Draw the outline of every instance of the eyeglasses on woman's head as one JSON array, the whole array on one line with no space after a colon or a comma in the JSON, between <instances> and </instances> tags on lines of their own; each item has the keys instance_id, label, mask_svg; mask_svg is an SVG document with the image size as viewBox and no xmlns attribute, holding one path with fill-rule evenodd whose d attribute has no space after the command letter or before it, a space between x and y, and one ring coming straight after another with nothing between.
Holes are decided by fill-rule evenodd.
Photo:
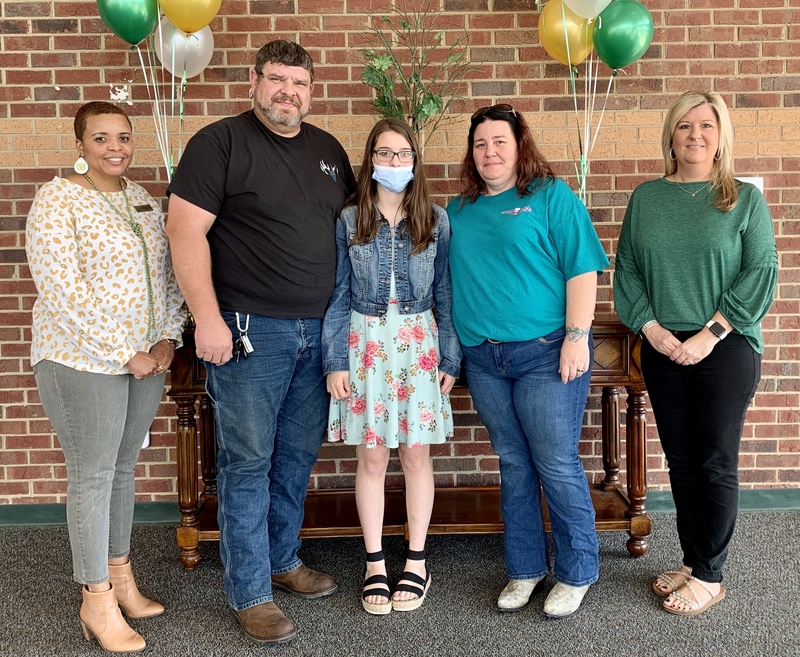
<instances>
[{"instance_id":1,"label":"eyeglasses on woman's head","mask_svg":"<svg viewBox=\"0 0 800 657\"><path fill-rule=\"evenodd\" d=\"M471 122L474 122L483 116L488 113L505 113L510 114L516 119L517 114L513 107L510 104L502 103L481 108L475 111L471 117Z\"/></svg>"},{"instance_id":2,"label":"eyeglasses on woman's head","mask_svg":"<svg viewBox=\"0 0 800 657\"><path fill-rule=\"evenodd\" d=\"M404 150L397 152L386 149L377 149L372 151L377 162L384 164L390 164L396 156L400 163L408 164L413 162L416 153L412 150Z\"/></svg>"}]
</instances>

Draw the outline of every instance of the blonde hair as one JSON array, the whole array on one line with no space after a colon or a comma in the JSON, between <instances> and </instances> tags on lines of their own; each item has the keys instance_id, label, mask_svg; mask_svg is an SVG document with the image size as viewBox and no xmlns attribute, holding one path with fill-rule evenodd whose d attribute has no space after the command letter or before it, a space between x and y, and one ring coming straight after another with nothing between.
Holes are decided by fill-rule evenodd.
<instances>
[{"instance_id":1,"label":"blonde hair","mask_svg":"<svg viewBox=\"0 0 800 657\"><path fill-rule=\"evenodd\" d=\"M714 205L723 212L733 209L738 202L739 195L733 172L733 129L727 107L722 97L714 91L695 91L684 92L672 105L667 112L662 131L662 155L664 160L666 177L672 175L677 171L677 164L672 155L672 141L675 129L685 114L694 108L703 105L709 105L716 114L719 128L719 143L712 170L711 184L716 190Z\"/></svg>"}]
</instances>

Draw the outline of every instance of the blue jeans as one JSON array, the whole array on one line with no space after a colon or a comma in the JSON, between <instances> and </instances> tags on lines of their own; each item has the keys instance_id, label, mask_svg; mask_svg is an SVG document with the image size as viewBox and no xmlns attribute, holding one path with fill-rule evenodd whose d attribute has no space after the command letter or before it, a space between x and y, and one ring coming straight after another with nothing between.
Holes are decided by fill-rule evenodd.
<instances>
[{"instance_id":1,"label":"blue jeans","mask_svg":"<svg viewBox=\"0 0 800 657\"><path fill-rule=\"evenodd\" d=\"M98 584L108 580L108 559L129 555L135 496L134 470L145 437L155 416L162 397L166 373L138 381L131 374L112 375L79 371L65 365L43 359L33 367L42 404L57 434L65 459L68 480L66 512L72 555L74 581L83 584Z\"/></svg>"},{"instance_id":2,"label":"blue jeans","mask_svg":"<svg viewBox=\"0 0 800 657\"><path fill-rule=\"evenodd\" d=\"M493 449L500 458L501 487L505 558L509 579L531 579L544 576L549 570L548 546L543 524L540 485L548 505L555 548L554 573L557 581L572 586L582 586L597 582L599 570L599 549L595 526L595 514L578 449L584 409L589 389L590 372L564 385L558 373L559 361L565 330L561 328L546 336L531 341L512 343L483 343L474 347L462 346L466 373L475 408L488 430Z\"/></svg>"},{"instance_id":3,"label":"blue jeans","mask_svg":"<svg viewBox=\"0 0 800 657\"><path fill-rule=\"evenodd\" d=\"M224 569L224 585L229 604L238 611L272 600L271 575L289 572L302 565L297 553L300 546L299 532L303 521L305 496L311 472L324 437L329 401L322 372L320 335L322 319L281 319L250 315L248 335L254 350L247 358L232 359L221 367L207 363L207 390L215 412L218 449L218 521L220 532L220 554ZM239 336L234 313L224 312L223 316L235 339Z\"/></svg>"},{"instance_id":4,"label":"blue jeans","mask_svg":"<svg viewBox=\"0 0 800 657\"><path fill-rule=\"evenodd\" d=\"M676 509L677 529L683 553L683 563L692 568L693 575L706 582L721 582L730 542L734 532L738 512L739 494L738 466L740 445L747 410L760 380L761 358L742 335L734 333L718 343L707 357L692 366L679 365L657 351L644 339L641 352L642 370L650 397L660 439L668 464L671 487ZM677 338L684 342L698 331L673 331Z\"/></svg>"}]
</instances>

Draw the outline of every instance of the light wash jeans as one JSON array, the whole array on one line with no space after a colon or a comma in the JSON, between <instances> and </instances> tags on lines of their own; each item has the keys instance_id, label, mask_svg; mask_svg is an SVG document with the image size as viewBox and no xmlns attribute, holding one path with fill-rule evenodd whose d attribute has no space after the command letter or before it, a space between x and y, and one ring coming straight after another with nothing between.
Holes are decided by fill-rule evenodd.
<instances>
[{"instance_id":1,"label":"light wash jeans","mask_svg":"<svg viewBox=\"0 0 800 657\"><path fill-rule=\"evenodd\" d=\"M324 436L329 404L321 362L321 319L281 319L250 315L248 336L254 350L248 357L234 358L222 366L207 364L207 389L215 414L218 448L218 522L220 530L220 553L224 569L224 586L230 606L238 611L272 600L272 574L287 573L303 564L297 555L301 543L299 538L309 478ZM223 317L237 340L239 334L234 313L223 312Z\"/></svg>"},{"instance_id":2,"label":"light wash jeans","mask_svg":"<svg viewBox=\"0 0 800 657\"><path fill-rule=\"evenodd\" d=\"M166 373L143 380L136 380L133 375L110 375L80 371L45 359L34 366L34 372L42 404L56 432L65 457L67 472L67 521L73 560L73 576L76 582L86 585L100 583L108 580L108 559L129 555L135 496L134 470L145 436L153 421L163 394Z\"/></svg>"},{"instance_id":3,"label":"light wash jeans","mask_svg":"<svg viewBox=\"0 0 800 657\"><path fill-rule=\"evenodd\" d=\"M500 458L501 487L505 558L509 579L532 579L546 575L549 568L548 546L543 524L540 485L547 500L555 549L554 572L557 581L572 586L593 584L599 575L599 549L595 526L595 514L578 448L584 410L589 388L590 372L563 385L558 370L565 330L561 328L546 336L526 342L508 343L483 343L474 347L462 347L467 378L475 408L486 426L494 450Z\"/></svg>"}]
</instances>

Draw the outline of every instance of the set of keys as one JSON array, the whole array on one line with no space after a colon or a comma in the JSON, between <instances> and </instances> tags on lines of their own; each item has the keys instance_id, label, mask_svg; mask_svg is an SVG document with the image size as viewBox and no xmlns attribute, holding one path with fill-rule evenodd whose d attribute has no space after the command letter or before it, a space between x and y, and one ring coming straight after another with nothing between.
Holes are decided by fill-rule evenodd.
<instances>
[{"instance_id":1,"label":"set of keys","mask_svg":"<svg viewBox=\"0 0 800 657\"><path fill-rule=\"evenodd\" d=\"M246 359L251 352L255 351L248 337L247 333L249 326L249 314L247 314L244 327L241 326L240 315L237 311L236 314L237 329L239 332L239 337L234 343L234 349L236 361L237 363L242 355Z\"/></svg>"}]
</instances>

